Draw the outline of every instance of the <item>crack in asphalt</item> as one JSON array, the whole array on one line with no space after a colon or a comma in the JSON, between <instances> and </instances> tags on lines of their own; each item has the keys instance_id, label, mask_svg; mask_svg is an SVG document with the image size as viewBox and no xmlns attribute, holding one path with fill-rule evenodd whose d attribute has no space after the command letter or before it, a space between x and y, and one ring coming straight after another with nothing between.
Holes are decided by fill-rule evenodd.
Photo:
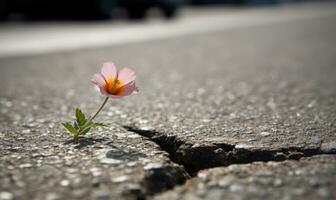
<instances>
[{"instance_id":1,"label":"crack in asphalt","mask_svg":"<svg viewBox=\"0 0 336 200\"><path fill-rule=\"evenodd\" d=\"M327 152L323 151L319 148L314 148L294 147L294 146L270 149L271 148L250 148L238 145L223 143L200 145L194 145L178 138L174 135L165 134L152 130L143 130L133 126L124 126L125 129L145 137L159 145L162 150L166 151L173 162L183 166L185 170L191 177L196 176L199 171L205 169L222 166L227 166L233 164L244 164L259 161L265 161L263 162L272 161L297 160L303 157L308 157L321 154L335 154L335 152Z\"/></svg>"},{"instance_id":2,"label":"crack in asphalt","mask_svg":"<svg viewBox=\"0 0 336 200\"><path fill-rule=\"evenodd\" d=\"M308 157L323 154L336 154L334 151L329 152L323 151L319 148L288 147L276 148L251 148L243 146L224 143L199 145L192 144L179 138L174 135L164 134L154 130L146 130L140 129L134 126L122 126L127 130L147 138L155 143L164 151L168 153L171 161L182 167L182 170L178 170L185 176L185 181L176 182L173 187L171 181L169 187L162 188L158 191L152 192L150 196L170 189L177 185L183 184L186 180L196 176L199 171L202 170L211 168L228 166L232 164L246 164L258 161L264 161L262 162L273 161L298 160L303 157ZM155 179L154 182L162 182L162 180ZM155 185L157 183L150 183Z\"/></svg>"}]
</instances>

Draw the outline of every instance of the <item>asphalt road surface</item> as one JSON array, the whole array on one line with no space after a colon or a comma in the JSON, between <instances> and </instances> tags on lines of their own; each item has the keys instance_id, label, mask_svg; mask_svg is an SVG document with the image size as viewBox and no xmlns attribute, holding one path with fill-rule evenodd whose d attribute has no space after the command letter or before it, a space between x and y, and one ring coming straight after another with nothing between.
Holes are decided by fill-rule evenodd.
<instances>
[{"instance_id":1,"label":"asphalt road surface","mask_svg":"<svg viewBox=\"0 0 336 200\"><path fill-rule=\"evenodd\" d=\"M144 34L136 39L132 39L135 30L130 31L127 25L119 31L123 42L114 42L108 35L103 41L77 42L53 48L56 36L44 37L45 49L28 43L41 36L28 35L23 48L10 37L25 29L16 24L3 26L0 39L12 50L1 50L0 69L1 88L0 93L0 199L45 199L49 200L64 199L240 199L336 199L336 173L336 47L336 11L335 3L330 2L323 4L308 4L271 8L257 8L231 11L227 14L217 11L201 12L197 22L192 21L193 12L168 25L169 29L181 27L180 23L187 23L186 28L160 35L161 28L149 38ZM86 113L92 113L103 99L94 88L89 80L104 61L112 61L122 67L128 66L136 71L140 93L124 99L109 101L97 120L108 123L108 127L93 131L75 144L60 123L73 118L74 108L79 106ZM138 25L141 33L154 24L150 23ZM109 30L100 26L94 35L114 29L112 24ZM54 30L67 34L68 28L58 26ZM37 26L35 28L50 33L50 29ZM83 30L91 30L92 25L84 26ZM226 15L236 16L226 22ZM70 41L61 37L60 43ZM165 27L160 21L154 25ZM31 45L31 52L23 50Z\"/></svg>"}]
</instances>

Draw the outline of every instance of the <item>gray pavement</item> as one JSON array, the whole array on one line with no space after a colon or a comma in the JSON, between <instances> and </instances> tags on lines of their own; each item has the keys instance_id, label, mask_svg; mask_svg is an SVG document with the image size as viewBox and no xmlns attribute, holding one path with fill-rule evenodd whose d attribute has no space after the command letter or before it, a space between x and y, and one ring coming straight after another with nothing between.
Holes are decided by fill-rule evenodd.
<instances>
[{"instance_id":1,"label":"gray pavement","mask_svg":"<svg viewBox=\"0 0 336 200\"><path fill-rule=\"evenodd\" d=\"M336 150L336 56L335 14L297 19L268 24L264 24L144 42L103 47L95 49L54 53L42 55L1 58L0 63L1 94L0 137L1 153L0 164L0 199L112 199L144 199L154 195L156 199L211 198L244 199L265 197L291 199L318 198L333 199L335 195L335 156ZM108 59L121 66L127 66L135 69L140 90L140 94L120 100L111 100L98 119L108 123L110 128L93 131L77 145L69 143L70 137L59 123L71 118L75 107L79 106L87 113L93 112L103 99L88 80L100 68L100 64ZM265 182L264 178L254 173L269 170L269 178L271 182L281 179L281 187L273 186L268 189L264 183L253 186L255 182ZM192 176L196 176L185 184L164 194L166 190L183 183ZM226 181L224 188L218 187L229 175L233 181ZM297 177L286 171L301 171ZM305 182L297 189L293 183ZM318 186L311 185L309 175ZM194 192L202 187L200 194ZM316 174L308 174L311 169ZM214 167L218 168L197 172ZM224 195L229 189L229 196Z\"/></svg>"},{"instance_id":2,"label":"gray pavement","mask_svg":"<svg viewBox=\"0 0 336 200\"><path fill-rule=\"evenodd\" d=\"M247 199L251 200L266 199L336 199L334 190L335 186L335 175L336 157L334 156L317 156L301 159L300 162L295 161L273 162L258 162L242 165L232 165L226 168L215 168L200 172L196 178L190 180L185 184L188 186L177 187L173 190L157 196L156 195L155 199L165 200L176 199L194 200L203 199L219 200L224 199Z\"/></svg>"}]
</instances>

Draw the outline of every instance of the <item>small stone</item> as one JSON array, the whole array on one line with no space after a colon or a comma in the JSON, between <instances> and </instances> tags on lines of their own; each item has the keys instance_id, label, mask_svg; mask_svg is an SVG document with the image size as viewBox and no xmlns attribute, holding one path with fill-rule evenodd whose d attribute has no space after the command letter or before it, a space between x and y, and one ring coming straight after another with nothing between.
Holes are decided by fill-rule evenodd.
<instances>
[{"instance_id":1,"label":"small stone","mask_svg":"<svg viewBox=\"0 0 336 200\"><path fill-rule=\"evenodd\" d=\"M313 101L312 101L306 106L309 108L311 108L315 106L316 102L315 100Z\"/></svg>"},{"instance_id":2,"label":"small stone","mask_svg":"<svg viewBox=\"0 0 336 200\"><path fill-rule=\"evenodd\" d=\"M10 101L5 101L4 104L6 107L12 107L13 103Z\"/></svg>"},{"instance_id":3,"label":"small stone","mask_svg":"<svg viewBox=\"0 0 336 200\"><path fill-rule=\"evenodd\" d=\"M128 162L126 165L129 167L133 167L137 165L137 162Z\"/></svg>"},{"instance_id":4,"label":"small stone","mask_svg":"<svg viewBox=\"0 0 336 200\"><path fill-rule=\"evenodd\" d=\"M202 119L202 122L207 123L211 122L211 119Z\"/></svg>"},{"instance_id":5,"label":"small stone","mask_svg":"<svg viewBox=\"0 0 336 200\"><path fill-rule=\"evenodd\" d=\"M70 185L70 181L68 180L62 180L60 183L61 186L65 187Z\"/></svg>"},{"instance_id":6,"label":"small stone","mask_svg":"<svg viewBox=\"0 0 336 200\"><path fill-rule=\"evenodd\" d=\"M139 129L145 131L149 131L154 130L154 128L150 126L140 126Z\"/></svg>"},{"instance_id":7,"label":"small stone","mask_svg":"<svg viewBox=\"0 0 336 200\"><path fill-rule=\"evenodd\" d=\"M270 136L272 134L269 132L261 132L260 135L264 137Z\"/></svg>"},{"instance_id":8,"label":"small stone","mask_svg":"<svg viewBox=\"0 0 336 200\"><path fill-rule=\"evenodd\" d=\"M14 196L13 194L9 192L3 191L4 192L0 192L0 200L11 200L15 197Z\"/></svg>"},{"instance_id":9,"label":"small stone","mask_svg":"<svg viewBox=\"0 0 336 200\"><path fill-rule=\"evenodd\" d=\"M150 163L144 166L145 171L146 170L158 169L163 168L163 164L161 163Z\"/></svg>"},{"instance_id":10,"label":"small stone","mask_svg":"<svg viewBox=\"0 0 336 200\"><path fill-rule=\"evenodd\" d=\"M281 159L285 159L286 157L286 155L282 152L276 152L275 154L275 158L281 160Z\"/></svg>"},{"instance_id":11,"label":"small stone","mask_svg":"<svg viewBox=\"0 0 336 200\"><path fill-rule=\"evenodd\" d=\"M67 173L72 174L76 174L78 171L78 169L74 168L67 168L66 171Z\"/></svg>"},{"instance_id":12,"label":"small stone","mask_svg":"<svg viewBox=\"0 0 336 200\"><path fill-rule=\"evenodd\" d=\"M130 179L129 178L128 176L120 176L115 178L114 178L111 180L115 183L119 183L124 182Z\"/></svg>"},{"instance_id":13,"label":"small stone","mask_svg":"<svg viewBox=\"0 0 336 200\"><path fill-rule=\"evenodd\" d=\"M300 169L294 171L295 176L296 175L299 176L304 174L304 171L302 170L298 170Z\"/></svg>"},{"instance_id":14,"label":"small stone","mask_svg":"<svg viewBox=\"0 0 336 200\"><path fill-rule=\"evenodd\" d=\"M73 165L73 161L69 160L66 160L65 163L66 166L69 166Z\"/></svg>"},{"instance_id":15,"label":"small stone","mask_svg":"<svg viewBox=\"0 0 336 200\"><path fill-rule=\"evenodd\" d=\"M28 163L23 164L19 165L19 168L28 168L32 167L32 164Z\"/></svg>"},{"instance_id":16,"label":"small stone","mask_svg":"<svg viewBox=\"0 0 336 200\"><path fill-rule=\"evenodd\" d=\"M127 137L133 139L137 138L141 138L141 136L136 134L131 134L127 135Z\"/></svg>"},{"instance_id":17,"label":"small stone","mask_svg":"<svg viewBox=\"0 0 336 200\"><path fill-rule=\"evenodd\" d=\"M234 148L239 149L247 149L253 147L250 145L241 143L234 146L236 147Z\"/></svg>"},{"instance_id":18,"label":"small stone","mask_svg":"<svg viewBox=\"0 0 336 200\"><path fill-rule=\"evenodd\" d=\"M139 122L140 124L144 124L148 123L148 120L144 119L140 119Z\"/></svg>"},{"instance_id":19,"label":"small stone","mask_svg":"<svg viewBox=\"0 0 336 200\"><path fill-rule=\"evenodd\" d=\"M32 153L31 157L33 158L37 158L44 157L44 155L37 153Z\"/></svg>"},{"instance_id":20,"label":"small stone","mask_svg":"<svg viewBox=\"0 0 336 200\"><path fill-rule=\"evenodd\" d=\"M336 153L336 142L328 142L326 143L322 143L320 148L322 152L327 153Z\"/></svg>"},{"instance_id":21,"label":"small stone","mask_svg":"<svg viewBox=\"0 0 336 200\"><path fill-rule=\"evenodd\" d=\"M23 134L27 134L31 132L31 130L30 129L26 129L22 131Z\"/></svg>"},{"instance_id":22,"label":"small stone","mask_svg":"<svg viewBox=\"0 0 336 200\"><path fill-rule=\"evenodd\" d=\"M99 161L103 164L119 164L122 162L119 160L108 158L104 158Z\"/></svg>"},{"instance_id":23,"label":"small stone","mask_svg":"<svg viewBox=\"0 0 336 200\"><path fill-rule=\"evenodd\" d=\"M273 184L275 184L273 185L277 187L282 185L283 181L280 179L275 179Z\"/></svg>"},{"instance_id":24,"label":"small stone","mask_svg":"<svg viewBox=\"0 0 336 200\"><path fill-rule=\"evenodd\" d=\"M197 143L193 144L191 148L198 148L202 146L200 143Z\"/></svg>"},{"instance_id":25,"label":"small stone","mask_svg":"<svg viewBox=\"0 0 336 200\"><path fill-rule=\"evenodd\" d=\"M101 169L99 168L91 168L90 170L91 174L95 177L103 175L102 174Z\"/></svg>"},{"instance_id":26,"label":"small stone","mask_svg":"<svg viewBox=\"0 0 336 200\"><path fill-rule=\"evenodd\" d=\"M217 148L219 149L214 150L214 153L219 154L225 154L225 151L221 148Z\"/></svg>"}]
</instances>

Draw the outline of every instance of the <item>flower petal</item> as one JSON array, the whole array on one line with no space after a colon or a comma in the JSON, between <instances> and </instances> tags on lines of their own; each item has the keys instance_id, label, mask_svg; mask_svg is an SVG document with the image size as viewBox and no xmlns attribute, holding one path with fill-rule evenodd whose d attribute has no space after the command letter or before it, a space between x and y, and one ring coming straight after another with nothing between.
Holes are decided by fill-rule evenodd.
<instances>
[{"instance_id":1,"label":"flower petal","mask_svg":"<svg viewBox=\"0 0 336 200\"><path fill-rule=\"evenodd\" d=\"M99 88L102 95L112 98L113 98L117 99L122 97L123 96L113 95L109 93L103 88Z\"/></svg>"},{"instance_id":2,"label":"flower petal","mask_svg":"<svg viewBox=\"0 0 336 200\"><path fill-rule=\"evenodd\" d=\"M93 75L91 79L92 82L100 87L105 87L106 83L106 82L103 76L101 75L103 74L97 73Z\"/></svg>"},{"instance_id":3,"label":"flower petal","mask_svg":"<svg viewBox=\"0 0 336 200\"><path fill-rule=\"evenodd\" d=\"M136 78L135 72L132 70L128 68L123 68L123 69L119 71L118 75L118 79L121 80L124 85L125 85L135 80Z\"/></svg>"},{"instance_id":4,"label":"flower petal","mask_svg":"<svg viewBox=\"0 0 336 200\"><path fill-rule=\"evenodd\" d=\"M135 82L133 81L129 83L123 86L121 86L123 87L119 89L120 91L121 92L117 94L120 96L127 96L133 94L135 94L139 92L139 90L135 84Z\"/></svg>"},{"instance_id":5,"label":"flower petal","mask_svg":"<svg viewBox=\"0 0 336 200\"><path fill-rule=\"evenodd\" d=\"M102 67L101 72L105 79L106 80L112 79L116 79L118 74L118 70L116 66L111 62L105 62Z\"/></svg>"}]
</instances>

